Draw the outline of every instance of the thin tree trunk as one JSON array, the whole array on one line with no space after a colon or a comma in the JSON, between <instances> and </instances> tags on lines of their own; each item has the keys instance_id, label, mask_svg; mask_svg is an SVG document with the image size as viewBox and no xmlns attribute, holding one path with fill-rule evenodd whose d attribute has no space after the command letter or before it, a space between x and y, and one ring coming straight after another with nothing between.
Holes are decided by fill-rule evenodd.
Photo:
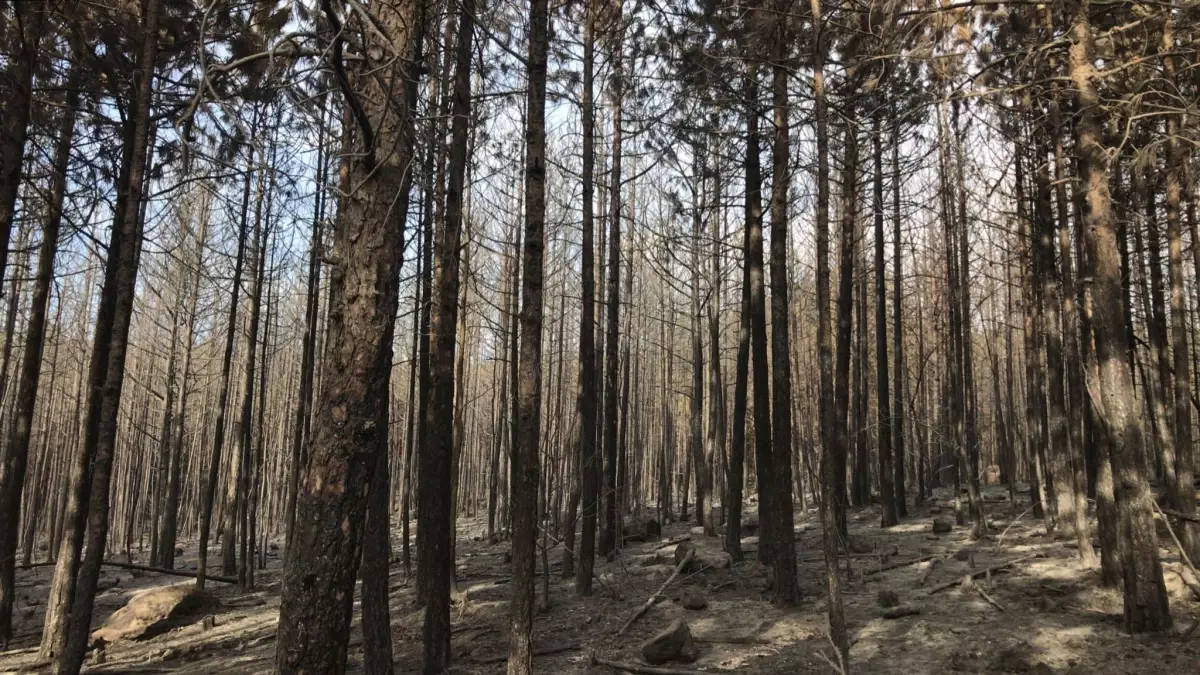
<instances>
[{"instance_id":1,"label":"thin tree trunk","mask_svg":"<svg viewBox=\"0 0 1200 675\"><path fill-rule=\"evenodd\" d=\"M772 553L774 570L773 603L777 606L794 606L800 599L796 567L792 481L792 380L789 326L788 217L790 178L790 158L788 78L791 33L781 24L772 42L772 95L773 99L772 184L770 200L771 238L770 251L772 336L771 341L772 392L771 413L771 472L767 489L773 493L772 529L777 541ZM777 0L775 9L784 14L791 4L790 0ZM766 383L758 379L756 367L756 415L759 404L758 392L761 384L765 395Z\"/></svg>"},{"instance_id":2,"label":"thin tree trunk","mask_svg":"<svg viewBox=\"0 0 1200 675\"><path fill-rule=\"evenodd\" d=\"M543 277L546 157L545 110L549 21L548 0L535 0L531 3L525 138L525 221L521 315L521 345L518 387L519 427L518 444L513 455L513 593L510 608L508 674L527 675L533 672L533 649L532 644L536 539L537 533L540 429L541 425L541 374L543 307Z\"/></svg>"},{"instance_id":3,"label":"thin tree trunk","mask_svg":"<svg viewBox=\"0 0 1200 675\"><path fill-rule=\"evenodd\" d=\"M19 375L14 414L15 419L0 461L0 542L0 649L5 649L12 634L11 620L15 595L15 564L19 518L35 410L39 386L46 333L46 317L54 274L54 265L58 247L72 143L76 120L78 69L76 65L69 76L55 150L46 216L42 224L42 239L39 247L37 268Z\"/></svg>"},{"instance_id":4,"label":"thin tree trunk","mask_svg":"<svg viewBox=\"0 0 1200 675\"><path fill-rule=\"evenodd\" d=\"M430 395L426 413L427 437L420 461L421 477L419 491L419 533L426 532L418 561L418 576L429 584L424 623L424 672L439 673L450 665L450 601L452 556L451 503L455 358L458 313L460 238L462 226L468 144L468 125L471 112L471 53L474 29L475 0L460 0L455 44L451 115L451 139L449 151L449 180L446 190L445 219L436 242L437 265L434 271L430 358Z\"/></svg>"}]
</instances>

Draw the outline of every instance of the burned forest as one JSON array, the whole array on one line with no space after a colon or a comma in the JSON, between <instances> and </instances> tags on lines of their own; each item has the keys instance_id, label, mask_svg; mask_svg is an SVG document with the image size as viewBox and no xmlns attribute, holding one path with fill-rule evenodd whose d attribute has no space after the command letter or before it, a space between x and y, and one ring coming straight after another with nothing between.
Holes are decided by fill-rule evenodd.
<instances>
[{"instance_id":1,"label":"burned forest","mask_svg":"<svg viewBox=\"0 0 1200 675\"><path fill-rule=\"evenodd\" d=\"M278 675L560 673L674 675L732 673L1121 675L1200 672L1200 511L1197 507L1200 360L1200 0L0 0L0 672Z\"/></svg>"}]
</instances>

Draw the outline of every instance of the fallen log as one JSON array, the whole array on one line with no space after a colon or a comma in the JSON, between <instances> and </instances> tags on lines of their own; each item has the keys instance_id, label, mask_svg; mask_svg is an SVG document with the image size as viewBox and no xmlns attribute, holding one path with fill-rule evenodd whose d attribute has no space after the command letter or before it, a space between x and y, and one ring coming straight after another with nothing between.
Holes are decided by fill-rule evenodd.
<instances>
[{"instance_id":1,"label":"fallen log","mask_svg":"<svg viewBox=\"0 0 1200 675\"><path fill-rule=\"evenodd\" d=\"M657 591L653 594L630 616L617 633L618 636L622 635L627 629L651 607L658 602L660 597L668 586L678 577L695 555L695 548L690 548L679 563L670 577L661 585Z\"/></svg>"},{"instance_id":2,"label":"fallen log","mask_svg":"<svg viewBox=\"0 0 1200 675\"><path fill-rule=\"evenodd\" d=\"M1023 556L970 574L968 578L975 579L1009 567L1015 564L1039 557L1043 554L1037 553L1028 555ZM960 579L937 586L928 591L928 595L932 595L944 590L960 585L962 582L962 577Z\"/></svg>"},{"instance_id":3,"label":"fallen log","mask_svg":"<svg viewBox=\"0 0 1200 675\"><path fill-rule=\"evenodd\" d=\"M712 675L703 671L666 667L649 666L633 663L621 662L600 658L592 653L589 660L591 665L600 665L624 672L638 673L644 675Z\"/></svg>"},{"instance_id":4,"label":"fallen log","mask_svg":"<svg viewBox=\"0 0 1200 675\"><path fill-rule=\"evenodd\" d=\"M893 563L862 572L862 576L867 576L909 566L930 560L934 558L940 557L944 554L939 553L926 555L915 559Z\"/></svg>"},{"instance_id":5,"label":"fallen log","mask_svg":"<svg viewBox=\"0 0 1200 675\"><path fill-rule=\"evenodd\" d=\"M537 649L533 650L533 657L538 657L552 655L582 648L582 643L575 642ZM473 661L474 664L485 665L506 662L509 658L509 653L504 653L491 656Z\"/></svg>"},{"instance_id":6,"label":"fallen log","mask_svg":"<svg viewBox=\"0 0 1200 675\"><path fill-rule=\"evenodd\" d=\"M186 570L171 569L114 561L102 561L102 566L154 573L189 578L196 578L198 573ZM238 579L233 577L212 575L206 574L206 580L238 585ZM57 563L47 561L20 565L17 569L27 569L53 566Z\"/></svg>"}]
</instances>

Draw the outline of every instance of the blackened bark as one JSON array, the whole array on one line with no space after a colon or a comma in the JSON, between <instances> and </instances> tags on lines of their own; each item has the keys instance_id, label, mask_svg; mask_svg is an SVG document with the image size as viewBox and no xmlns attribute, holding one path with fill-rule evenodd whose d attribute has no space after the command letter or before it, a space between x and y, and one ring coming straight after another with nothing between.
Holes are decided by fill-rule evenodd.
<instances>
[{"instance_id":1,"label":"blackened bark","mask_svg":"<svg viewBox=\"0 0 1200 675\"><path fill-rule=\"evenodd\" d=\"M134 77L126 176L120 191L125 192L124 209L117 208L114 233L120 229L119 246L110 245L103 296L111 296L112 322L108 331L101 331L98 319L93 358L100 356L107 362L97 404L88 411L95 414L95 444L91 449L91 471L87 513L86 554L79 567L77 583L70 607L71 616L63 650L58 656L57 667L59 673L78 673L82 665L87 645L94 602L108 534L111 471L117 436L122 389L144 224L143 200L153 133L151 114L153 79L158 51L159 0L148 0L143 6L141 40Z\"/></svg>"},{"instance_id":2,"label":"blackened bark","mask_svg":"<svg viewBox=\"0 0 1200 675\"><path fill-rule=\"evenodd\" d=\"M62 114L54 154L52 175L46 216L42 224L42 240L39 246L37 268L21 363L12 424L0 467L0 648L4 648L11 637L11 619L15 594L15 567L18 527L36 401L39 387L46 330L46 320L63 212L71 145L74 135L78 94L76 68L68 79Z\"/></svg>"},{"instance_id":3,"label":"blackened bark","mask_svg":"<svg viewBox=\"0 0 1200 675\"><path fill-rule=\"evenodd\" d=\"M206 479L201 496L201 508L199 528L199 546L196 587L204 588L207 571L209 536L219 476L221 459L225 438L225 416L227 412L232 364L237 322L237 314L245 256L250 189L255 150L251 147L243 182L243 189L237 247L231 291L224 349L218 392L217 409L213 441L208 463ZM251 129L253 133L257 127L258 115L256 110Z\"/></svg>"},{"instance_id":4,"label":"blackened bark","mask_svg":"<svg viewBox=\"0 0 1200 675\"><path fill-rule=\"evenodd\" d=\"M884 204L882 130L881 112L876 112L873 117L874 205L875 303L877 412L879 445L878 449L881 515L881 527L888 527L898 524L899 516L894 489L894 479L891 417L890 410L889 377L888 359L886 269L884 233Z\"/></svg>"},{"instance_id":5,"label":"blackened bark","mask_svg":"<svg viewBox=\"0 0 1200 675\"><path fill-rule=\"evenodd\" d=\"M902 310L903 287L901 195L902 176L900 170L899 152L900 142L900 122L893 112L891 169L893 184L893 260L894 270L892 304L893 308L893 335L895 400L891 411L891 424L894 434L893 491L898 517L907 517L907 506L905 484L906 455L905 450L905 392L907 380L904 357L903 315Z\"/></svg>"},{"instance_id":6,"label":"blackened bark","mask_svg":"<svg viewBox=\"0 0 1200 675\"><path fill-rule=\"evenodd\" d=\"M16 2L13 12L6 20L13 24L18 34L17 46L9 56L5 69L0 70L0 82L5 95L0 98L0 279L4 278L15 211L20 185L24 151L34 98L32 88L40 43L48 3L44 0Z\"/></svg>"},{"instance_id":7,"label":"blackened bark","mask_svg":"<svg viewBox=\"0 0 1200 675\"><path fill-rule=\"evenodd\" d=\"M1098 413L1108 434L1116 491L1120 553L1124 582L1124 628L1134 633L1167 630L1172 624L1159 556L1151 509L1151 496L1141 452L1142 430L1126 354L1127 347L1121 312L1121 275L1109 187L1109 150L1103 142L1103 113L1096 82L1097 75L1087 1L1071 0L1065 6L1065 17L1070 23L1069 75L1075 88L1078 116L1075 129L1080 181L1085 194L1082 222L1087 229L1087 255L1092 264L1093 328L1099 379L1090 390L1098 389Z\"/></svg>"},{"instance_id":8,"label":"blackened bark","mask_svg":"<svg viewBox=\"0 0 1200 675\"><path fill-rule=\"evenodd\" d=\"M578 572L575 578L575 594L586 597L592 593L601 466L597 443L597 398L595 332L594 169L594 114L593 105L595 0L587 0L585 7L583 58L583 87L581 111L583 136L582 145L582 172L581 311L580 321L579 370L580 392L579 463L582 510L582 526L580 535Z\"/></svg>"},{"instance_id":9,"label":"blackened bark","mask_svg":"<svg viewBox=\"0 0 1200 675\"><path fill-rule=\"evenodd\" d=\"M770 393L770 377L767 345L762 221L759 118L758 104L759 92L757 66L747 65L745 178L746 186L745 208L746 246L744 253L749 288L751 370L753 389L754 439L760 521L760 560L769 565L775 564L776 550L780 542L774 530L775 496L773 488L772 428Z\"/></svg>"},{"instance_id":10,"label":"blackened bark","mask_svg":"<svg viewBox=\"0 0 1200 675\"><path fill-rule=\"evenodd\" d=\"M475 0L460 0L454 52L454 74L451 111L451 138L449 152L449 179L446 190L445 219L435 245L437 262L434 272L430 359L430 396L426 413L427 447L421 458L419 532L426 532L418 560L418 575L429 584L423 630L424 646L424 672L438 674L450 666L450 601L452 554L452 505L451 501L455 359L458 313L460 237L462 227L471 104L471 54L474 30Z\"/></svg>"},{"instance_id":11,"label":"blackened bark","mask_svg":"<svg viewBox=\"0 0 1200 675\"><path fill-rule=\"evenodd\" d=\"M842 211L839 248L839 288L836 303L836 360L834 376L833 450L835 486L834 492L838 530L843 538L847 537L845 476L848 442L848 421L850 388L850 362L854 275L854 254L857 242L856 238L858 206L857 184L858 162L858 142L855 130L848 122L844 133L842 175ZM852 110L848 119L854 118Z\"/></svg>"},{"instance_id":12,"label":"blackened bark","mask_svg":"<svg viewBox=\"0 0 1200 675\"><path fill-rule=\"evenodd\" d=\"M838 518L839 502L837 470L845 466L844 444L839 445L838 417L834 399L834 358L830 323L829 200L830 187L829 164L828 111L824 73L825 43L820 0L811 0L813 36L813 77L814 117L817 155L817 209L815 215L817 271L817 341L819 365L819 411L822 452L820 464L821 481L820 512L830 638L838 653L840 664L848 663L849 645L838 573ZM836 456L840 450L841 460Z\"/></svg>"},{"instance_id":13,"label":"blackened bark","mask_svg":"<svg viewBox=\"0 0 1200 675\"><path fill-rule=\"evenodd\" d=\"M345 86L356 87L378 147L366 146L367 130L357 129L345 170L354 190L343 200L336 225L332 258L326 349L315 410L311 448L301 476L292 541L284 569L275 668L281 674L321 672L335 675L345 672L353 592L362 546L370 483L386 436L379 424L386 412L394 325L398 304L398 273L402 263L404 232L411 183L412 131L418 76L412 64L418 62L425 21L416 2L402 2L375 9L400 56L393 62L391 76L402 84L400 105L396 105L381 80L372 77L366 63L357 64Z\"/></svg>"},{"instance_id":14,"label":"blackened bark","mask_svg":"<svg viewBox=\"0 0 1200 675\"><path fill-rule=\"evenodd\" d=\"M615 11L615 39L612 51L612 76L611 93L613 109L612 160L610 183L607 295L606 319L607 323L605 342L606 352L604 368L603 469L604 517L599 552L603 555L611 554L619 546L616 540L618 514L616 488L616 473L618 417L618 399L617 382L619 361L620 265L620 240L622 177L622 115L624 91L623 48L623 23L620 0L618 0Z\"/></svg>"},{"instance_id":15,"label":"blackened bark","mask_svg":"<svg viewBox=\"0 0 1200 675\"><path fill-rule=\"evenodd\" d=\"M773 107L772 152L772 184L770 200L771 235L770 254L771 276L771 308L772 424L771 473L766 487L773 495L772 530L777 541L772 552L774 574L773 603L778 606L792 606L801 600L796 571L792 478L792 374L790 361L788 248L790 161L788 78L788 57L791 35L781 23L772 42L772 85ZM788 10L789 0L780 0L774 8L783 14ZM757 396L760 381L756 378L755 391Z\"/></svg>"},{"instance_id":16,"label":"blackened bark","mask_svg":"<svg viewBox=\"0 0 1200 675\"><path fill-rule=\"evenodd\" d=\"M513 675L532 674L532 642L537 532L542 369L543 277L546 157L545 111L549 20L548 0L535 0L531 3L525 138L525 225L521 317L521 344L518 385L519 432L517 446L513 455L513 593L510 608L508 674Z\"/></svg>"}]
</instances>

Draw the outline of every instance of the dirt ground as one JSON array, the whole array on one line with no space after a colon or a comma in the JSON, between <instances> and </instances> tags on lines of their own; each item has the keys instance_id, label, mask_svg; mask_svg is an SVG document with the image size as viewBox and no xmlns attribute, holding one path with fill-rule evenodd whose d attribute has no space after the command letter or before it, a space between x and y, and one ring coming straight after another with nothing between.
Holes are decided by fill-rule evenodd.
<instances>
[{"instance_id":1,"label":"dirt ground","mask_svg":"<svg viewBox=\"0 0 1200 675\"><path fill-rule=\"evenodd\" d=\"M1098 571L1080 568L1072 542L1047 537L1042 524L1027 513L1028 495L1018 495L1016 519L1003 491L987 492L987 511L994 528L989 536L972 542L966 527L935 535L931 527L934 516L954 519L943 492L894 528L879 529L877 508L854 510L849 517L854 551L842 575L853 672L904 675L916 673L1200 674L1200 629L1200 607L1179 578L1179 553L1160 539L1177 630L1161 637L1132 637L1122 633L1120 591L1098 587ZM611 667L589 664L590 656L641 664L639 644L680 616L686 619L700 649L696 662L671 666L702 671L767 674L836 672L821 656L834 654L827 639L819 524L815 513L797 513L796 541L805 601L797 609L779 610L768 602L768 571L751 556L728 569L710 569L675 580L659 602L619 637L621 624L671 575L673 547L665 542L686 537L702 540L686 523L666 525L662 541L630 544L614 562L598 562L594 597L581 600L558 572L561 549L550 550L550 607L537 613L535 626L535 670L546 673L612 673ZM104 664L87 666L89 673L163 673L236 675L273 672L280 561L273 550L255 592L241 592L229 584L210 584L223 604L210 628L199 621L151 639L107 645ZM457 553L460 596L453 608L453 673L488 674L504 672L510 565L506 562L507 542L488 544L481 521L462 519ZM35 655L52 567L18 571L17 636L9 652L0 653L0 673L29 671ZM399 563L392 567L391 599L397 673L418 672L422 613L413 607L413 589ZM96 628L139 590L191 580L120 569L105 569L94 618ZM931 589L1000 563L1028 557L1009 568L977 579L973 588L952 587L930 595ZM879 592L890 591L917 614L886 620ZM703 610L685 610L678 601L685 589L704 595L709 605ZM356 626L350 643L350 672L361 672L361 637ZM930 557L934 559L880 571L881 567ZM194 570L194 552L188 550L181 565ZM714 539L700 546L720 547Z\"/></svg>"}]
</instances>

